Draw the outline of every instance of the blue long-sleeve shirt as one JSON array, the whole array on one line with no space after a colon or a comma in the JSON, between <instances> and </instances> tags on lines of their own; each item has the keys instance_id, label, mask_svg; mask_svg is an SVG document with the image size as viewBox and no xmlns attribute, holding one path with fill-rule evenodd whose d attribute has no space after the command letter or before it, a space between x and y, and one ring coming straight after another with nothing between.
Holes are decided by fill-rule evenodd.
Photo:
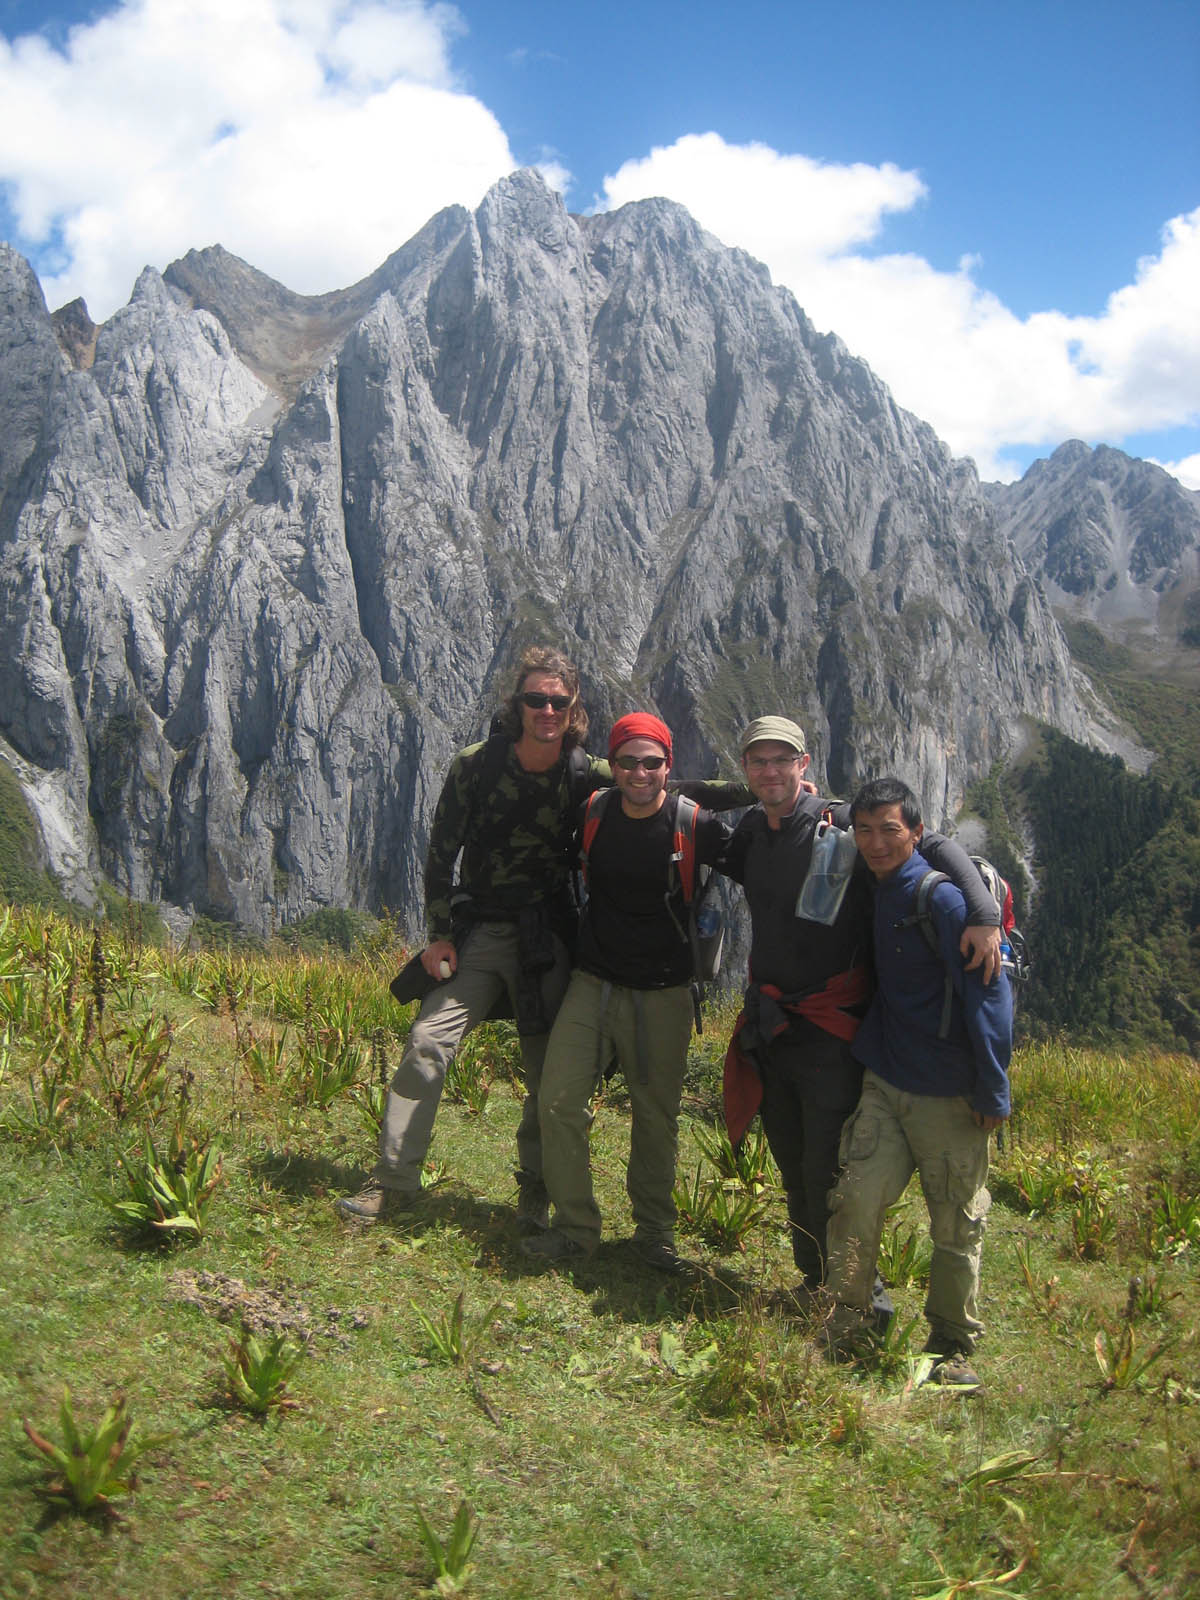
<instances>
[{"instance_id":1,"label":"blue long-sleeve shirt","mask_svg":"<svg viewBox=\"0 0 1200 1600\"><path fill-rule=\"evenodd\" d=\"M878 990L852 1045L854 1056L895 1087L909 1093L950 1097L962 1094L979 1114L1007 1117L1010 1110L1008 1068L1012 1045L1012 995L1007 975L985 986L977 970L968 973L958 947L966 919L963 896L949 881L936 886L928 901L940 952L935 955L917 923L903 924L915 914L917 884L930 868L917 852L893 874L875 886L874 947ZM954 988L948 1037L939 1039L947 972Z\"/></svg>"}]
</instances>

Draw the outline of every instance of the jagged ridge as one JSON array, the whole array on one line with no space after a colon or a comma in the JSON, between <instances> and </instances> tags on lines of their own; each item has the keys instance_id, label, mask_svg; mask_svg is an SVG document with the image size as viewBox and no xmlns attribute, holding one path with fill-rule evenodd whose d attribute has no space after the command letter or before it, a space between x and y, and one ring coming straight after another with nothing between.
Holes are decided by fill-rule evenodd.
<instances>
[{"instance_id":1,"label":"jagged ridge","mask_svg":"<svg viewBox=\"0 0 1200 1600\"><path fill-rule=\"evenodd\" d=\"M100 867L135 894L232 916L261 930L323 904L393 905L414 925L429 816L449 754L485 724L502 674L528 638L559 640L580 659L597 724L633 704L656 704L678 730L679 763L697 771L732 762L738 725L761 709L787 707L808 727L818 765L842 791L867 771L902 770L918 785L935 820L955 808L967 783L1014 747L1023 718L1039 717L1078 737L1087 732L1062 639L1039 590L1003 537L975 477L834 338L820 335L759 264L707 237L678 205L649 200L597 218L572 218L534 173L500 182L475 212L445 211L363 283L329 296L299 297L216 248L141 277L129 305L98 331L91 368L77 371L59 347L31 271L11 250L0 256L0 465L4 470L0 560L0 728L60 868L79 886Z\"/></svg>"}]
</instances>

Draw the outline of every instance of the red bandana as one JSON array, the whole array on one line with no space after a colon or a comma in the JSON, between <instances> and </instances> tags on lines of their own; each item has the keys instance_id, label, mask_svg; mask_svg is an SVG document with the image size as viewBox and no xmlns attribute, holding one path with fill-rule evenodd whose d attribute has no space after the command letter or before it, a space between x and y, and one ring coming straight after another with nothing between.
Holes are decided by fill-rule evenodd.
<instances>
[{"instance_id":1,"label":"red bandana","mask_svg":"<svg viewBox=\"0 0 1200 1600\"><path fill-rule=\"evenodd\" d=\"M622 744L637 738L647 738L657 742L663 747L669 764L672 757L672 737L669 728L658 718L649 713L635 712L622 717L613 725L610 735L608 753L610 763Z\"/></svg>"}]
</instances>

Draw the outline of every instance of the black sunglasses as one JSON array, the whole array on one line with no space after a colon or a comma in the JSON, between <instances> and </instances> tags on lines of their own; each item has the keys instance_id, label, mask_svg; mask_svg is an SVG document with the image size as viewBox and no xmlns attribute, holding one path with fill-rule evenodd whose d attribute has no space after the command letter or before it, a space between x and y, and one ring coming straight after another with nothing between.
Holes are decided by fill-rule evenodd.
<instances>
[{"instance_id":1,"label":"black sunglasses","mask_svg":"<svg viewBox=\"0 0 1200 1600\"><path fill-rule=\"evenodd\" d=\"M572 697L568 695L555 695L539 692L528 691L521 694L519 698L526 707L535 710L541 710L549 706L556 712L566 711L572 703Z\"/></svg>"},{"instance_id":2,"label":"black sunglasses","mask_svg":"<svg viewBox=\"0 0 1200 1600\"><path fill-rule=\"evenodd\" d=\"M614 765L626 772L633 772L640 767L649 772L655 772L667 764L667 758L663 756L649 756L645 757L625 756L616 756Z\"/></svg>"}]
</instances>

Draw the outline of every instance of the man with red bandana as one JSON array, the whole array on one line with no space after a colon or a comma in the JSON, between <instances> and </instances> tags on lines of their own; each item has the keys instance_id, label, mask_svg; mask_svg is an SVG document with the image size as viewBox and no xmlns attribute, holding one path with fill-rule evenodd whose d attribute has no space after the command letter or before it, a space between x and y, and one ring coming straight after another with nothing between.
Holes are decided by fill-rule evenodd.
<instances>
[{"instance_id":1,"label":"man with red bandana","mask_svg":"<svg viewBox=\"0 0 1200 1600\"><path fill-rule=\"evenodd\" d=\"M450 767L433 820L425 877L429 941L419 957L428 987L387 1095L376 1166L364 1189L336 1202L343 1217L367 1224L410 1209L422 1195L422 1173L448 1066L468 1032L502 1007L516 1018L527 1094L517 1135L520 1226L542 1228L549 1219L537 1111L538 1090L549 1029L568 980L575 915L569 880L577 855L575 828L580 797L613 782L609 764L582 749L589 726L576 667L553 646L530 646L522 656L498 732L458 753ZM746 793L740 784L694 780L683 785L698 801L720 808L744 804Z\"/></svg>"},{"instance_id":2,"label":"man with red bandana","mask_svg":"<svg viewBox=\"0 0 1200 1600\"><path fill-rule=\"evenodd\" d=\"M524 1240L522 1250L538 1259L567 1261L589 1255L600 1241L602 1223L591 1180L589 1148L592 1097L607 1069L615 1062L624 1074L633 1113L627 1180L638 1253L648 1265L668 1273L681 1268L673 1239L676 1214L673 1198L680 1100L693 1018L691 948L687 938L687 912L677 874L671 875L678 798L666 791L673 749L670 729L654 715L637 712L620 718L611 731L608 758L617 792L605 809L588 851L588 897L581 924L575 968L550 1035L538 1099L545 1181L555 1209L551 1231ZM695 819L696 863L715 864L730 830L711 812L700 810Z\"/></svg>"}]
</instances>

